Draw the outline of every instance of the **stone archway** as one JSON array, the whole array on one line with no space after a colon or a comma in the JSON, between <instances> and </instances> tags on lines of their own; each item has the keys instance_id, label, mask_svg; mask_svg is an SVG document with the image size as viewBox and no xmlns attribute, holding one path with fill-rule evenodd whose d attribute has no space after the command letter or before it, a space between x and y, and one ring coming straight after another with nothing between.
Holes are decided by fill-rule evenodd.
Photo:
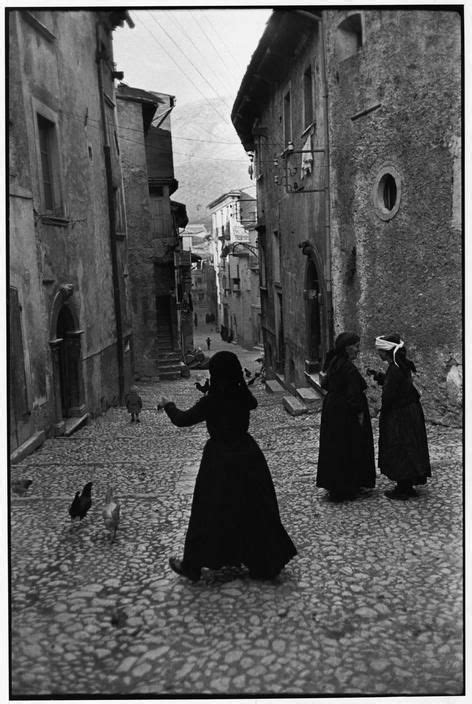
<instances>
[{"instance_id":1,"label":"stone archway","mask_svg":"<svg viewBox=\"0 0 472 704\"><path fill-rule=\"evenodd\" d=\"M53 381L55 400L56 434L63 434L67 419L79 417L85 413L84 390L82 368L81 339L84 330L79 329L78 321L72 297L74 289L71 284L64 284L57 292L52 305L50 324L50 344L52 356Z\"/></svg>"}]
</instances>

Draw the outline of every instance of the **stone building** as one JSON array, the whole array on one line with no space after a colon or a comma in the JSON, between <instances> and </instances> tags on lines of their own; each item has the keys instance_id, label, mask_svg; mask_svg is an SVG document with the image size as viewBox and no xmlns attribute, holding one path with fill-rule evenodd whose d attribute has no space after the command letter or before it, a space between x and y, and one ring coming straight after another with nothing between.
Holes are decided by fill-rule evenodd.
<instances>
[{"instance_id":1,"label":"stone building","mask_svg":"<svg viewBox=\"0 0 472 704\"><path fill-rule=\"evenodd\" d=\"M251 347L261 342L261 318L259 284L258 238L256 229L257 203L255 198L244 191L238 189L222 195L208 205L212 219L213 259L218 276L217 283L218 322L223 331L227 331L229 338L246 347Z\"/></svg>"},{"instance_id":2,"label":"stone building","mask_svg":"<svg viewBox=\"0 0 472 704\"><path fill-rule=\"evenodd\" d=\"M9 370L9 414L10 450L14 461L42 442L47 434L67 434L92 415L122 401L130 380L129 342L131 331L124 274L126 267L126 233L115 111L115 66L113 62L112 34L118 25L133 24L125 11L51 10L7 10L9 41Z\"/></svg>"},{"instance_id":3,"label":"stone building","mask_svg":"<svg viewBox=\"0 0 472 704\"><path fill-rule=\"evenodd\" d=\"M313 380L336 334L345 329L356 329L362 337L360 368L379 364L373 348L375 335L400 332L420 372L416 378L429 418L455 422L461 401L462 356L461 89L461 15L453 9L357 9L348 7L340 9L274 10L248 68L232 110L232 120L245 148L253 154L257 187L259 245L261 264L261 299L265 352L268 369L288 386Z\"/></svg>"},{"instance_id":4,"label":"stone building","mask_svg":"<svg viewBox=\"0 0 472 704\"><path fill-rule=\"evenodd\" d=\"M168 378L179 375L183 347L188 344L187 336L192 333L191 308L188 302L191 288L190 264L179 246L179 229L187 224L186 206L170 199L179 186L174 174L170 116L175 104L174 97L163 93L151 92L120 84L117 91L118 117L128 233L128 283L130 294L133 334L131 348L135 378L153 377Z\"/></svg>"}]
</instances>

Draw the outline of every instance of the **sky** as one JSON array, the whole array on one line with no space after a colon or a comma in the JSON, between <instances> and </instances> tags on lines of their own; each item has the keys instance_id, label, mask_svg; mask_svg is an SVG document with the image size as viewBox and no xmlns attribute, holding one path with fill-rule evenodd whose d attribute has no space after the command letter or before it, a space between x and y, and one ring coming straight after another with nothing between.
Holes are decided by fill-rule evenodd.
<instances>
[{"instance_id":1,"label":"sky","mask_svg":"<svg viewBox=\"0 0 472 704\"><path fill-rule=\"evenodd\" d=\"M180 105L195 101L223 96L227 97L226 108L229 113L252 55L264 31L265 25L271 14L272 9L198 9L191 7L179 8L130 10L130 15L136 26L132 29L125 25L114 32L114 54L117 70L124 71L124 82L131 86L176 95L176 103Z\"/></svg>"}]
</instances>

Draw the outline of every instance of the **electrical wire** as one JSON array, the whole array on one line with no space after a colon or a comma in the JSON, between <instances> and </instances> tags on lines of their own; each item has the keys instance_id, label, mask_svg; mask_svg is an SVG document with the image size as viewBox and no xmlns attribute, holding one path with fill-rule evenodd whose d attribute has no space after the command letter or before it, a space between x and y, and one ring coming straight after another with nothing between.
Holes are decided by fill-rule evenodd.
<instances>
[{"instance_id":1,"label":"electrical wire","mask_svg":"<svg viewBox=\"0 0 472 704\"><path fill-rule=\"evenodd\" d=\"M190 11L190 15L194 18L201 31L211 44L216 53L222 62L226 67L233 80L232 72L220 54L217 48L213 42L211 38L207 33L203 26L200 23L199 19L193 11Z\"/></svg>"},{"instance_id":2,"label":"electrical wire","mask_svg":"<svg viewBox=\"0 0 472 704\"><path fill-rule=\"evenodd\" d=\"M177 23L183 33L194 47L199 54L201 54L201 48L196 45L192 38L187 32L183 25L177 20L176 13L172 13L171 18L172 16ZM221 83L225 91L227 88L227 81L224 80L224 78L219 77L214 68L212 67L213 74L217 80ZM221 98L225 103L228 110L231 111L231 106L227 102L227 98ZM192 15L192 13L189 14Z\"/></svg>"},{"instance_id":3,"label":"electrical wire","mask_svg":"<svg viewBox=\"0 0 472 704\"><path fill-rule=\"evenodd\" d=\"M182 50L174 39L167 31L157 19L148 11L148 13L151 17L155 24L157 24L170 40L178 50L186 59L191 65L194 69L203 79L214 93L217 99L221 100L221 98L213 86L205 77L201 72ZM224 116L214 105L213 108L222 118L225 122L229 122L231 124L228 116Z\"/></svg>"}]
</instances>

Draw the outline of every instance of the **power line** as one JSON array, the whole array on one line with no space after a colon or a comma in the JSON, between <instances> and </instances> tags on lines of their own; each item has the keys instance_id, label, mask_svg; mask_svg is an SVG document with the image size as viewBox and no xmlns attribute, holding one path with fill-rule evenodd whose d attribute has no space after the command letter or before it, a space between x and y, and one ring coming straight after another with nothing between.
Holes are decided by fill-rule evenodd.
<instances>
[{"instance_id":1,"label":"power line","mask_svg":"<svg viewBox=\"0 0 472 704\"><path fill-rule=\"evenodd\" d=\"M183 33L194 47L199 54L201 54L201 48L196 45L192 38L187 32L183 25L178 21L176 17L176 13L172 13L172 16L177 23ZM220 78L212 66L212 70L215 77L226 89L226 82L224 78ZM232 109L227 103L226 107L230 110ZM222 99L226 101L223 97Z\"/></svg>"},{"instance_id":2,"label":"power line","mask_svg":"<svg viewBox=\"0 0 472 704\"><path fill-rule=\"evenodd\" d=\"M156 18L149 12L148 12L153 20L161 29L166 35L178 50L186 59L197 72L203 79L215 94L218 99L221 100L220 96L209 81L205 77L201 72L194 64L186 55L182 50L177 43L173 38ZM216 107L214 107L215 111L220 115L225 122L230 122L228 117L223 115Z\"/></svg>"},{"instance_id":3,"label":"power line","mask_svg":"<svg viewBox=\"0 0 472 704\"><path fill-rule=\"evenodd\" d=\"M227 68L231 76L231 70L226 63L223 58L220 54L217 48L213 42L211 38L207 33L203 26L201 25L199 20L195 13L192 11L190 11L190 15L194 18L201 31L211 44L219 58L220 58L222 62Z\"/></svg>"},{"instance_id":4,"label":"power line","mask_svg":"<svg viewBox=\"0 0 472 704\"><path fill-rule=\"evenodd\" d=\"M187 74L182 68L175 60L171 54L167 53L168 58L170 58L178 69L185 77L188 81L202 96L207 104L210 104L210 100L193 81L189 78ZM149 27L140 19L139 20L140 22L151 35L160 48L163 48L161 44ZM226 119L219 113L222 118L226 121ZM216 113L218 111L215 109Z\"/></svg>"},{"instance_id":5,"label":"power line","mask_svg":"<svg viewBox=\"0 0 472 704\"><path fill-rule=\"evenodd\" d=\"M238 71L241 69L234 58L233 54L224 41L224 40L220 35L217 29L213 24L213 23L209 15L206 19L208 23L213 29L218 37L218 38L222 45L226 50L228 54L231 58L232 59L234 64L238 69Z\"/></svg>"}]
</instances>

